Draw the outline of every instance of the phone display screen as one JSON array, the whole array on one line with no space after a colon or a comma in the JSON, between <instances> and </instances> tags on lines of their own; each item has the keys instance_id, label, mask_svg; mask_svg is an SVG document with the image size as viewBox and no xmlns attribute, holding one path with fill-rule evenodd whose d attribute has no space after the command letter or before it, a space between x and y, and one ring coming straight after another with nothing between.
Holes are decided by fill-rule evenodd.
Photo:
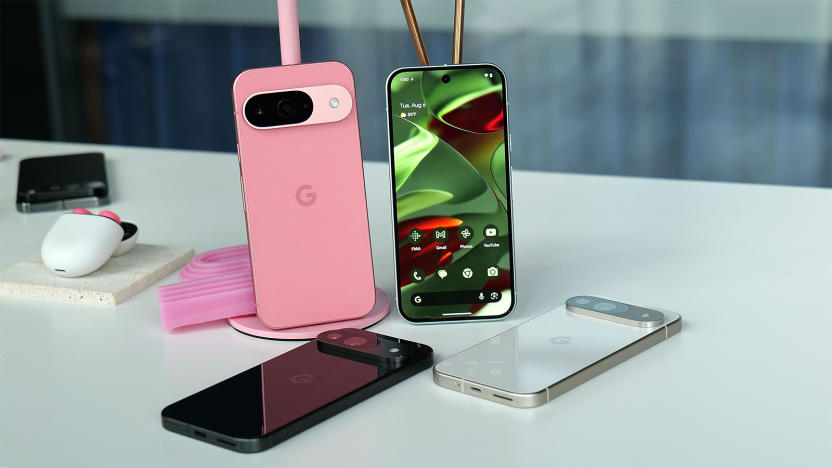
<instances>
[{"instance_id":1,"label":"phone display screen","mask_svg":"<svg viewBox=\"0 0 832 468\"><path fill-rule=\"evenodd\" d=\"M395 71L388 80L388 99L392 180L393 184L397 267L399 288L399 306L403 315L411 321L435 321L502 317L512 310L514 301L508 139L504 74L491 64L409 68Z\"/></svg>"}]
</instances>

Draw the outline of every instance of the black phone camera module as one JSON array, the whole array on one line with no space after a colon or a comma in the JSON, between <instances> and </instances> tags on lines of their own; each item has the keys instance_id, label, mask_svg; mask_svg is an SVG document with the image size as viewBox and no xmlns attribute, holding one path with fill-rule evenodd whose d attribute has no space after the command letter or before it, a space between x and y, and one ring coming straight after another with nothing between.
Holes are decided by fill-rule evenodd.
<instances>
[{"instance_id":1,"label":"black phone camera module","mask_svg":"<svg viewBox=\"0 0 832 468\"><path fill-rule=\"evenodd\" d=\"M444 75L443 75L441 79L443 83L449 83L451 79L450 75L446 74Z\"/></svg>"},{"instance_id":2,"label":"black phone camera module","mask_svg":"<svg viewBox=\"0 0 832 468\"><path fill-rule=\"evenodd\" d=\"M358 329L340 329L322 333L317 337L318 349L322 352L370 364L395 367L403 364L413 357L419 350L419 346L415 343Z\"/></svg>"},{"instance_id":3,"label":"black phone camera module","mask_svg":"<svg viewBox=\"0 0 832 468\"><path fill-rule=\"evenodd\" d=\"M283 92L266 93L253 96L246 102L244 111L247 121L254 127L264 128L301 123L309 119L313 110L313 102L309 95L301 91L287 91Z\"/></svg>"}]
</instances>

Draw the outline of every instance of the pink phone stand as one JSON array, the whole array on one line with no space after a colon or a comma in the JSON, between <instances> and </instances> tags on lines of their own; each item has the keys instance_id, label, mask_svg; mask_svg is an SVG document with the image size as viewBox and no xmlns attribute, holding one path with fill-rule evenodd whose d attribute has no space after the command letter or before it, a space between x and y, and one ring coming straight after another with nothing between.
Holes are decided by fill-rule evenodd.
<instances>
[{"instance_id":1,"label":"pink phone stand","mask_svg":"<svg viewBox=\"0 0 832 468\"><path fill-rule=\"evenodd\" d=\"M234 328L242 333L262 338L287 340L294 339L311 339L323 332L338 328L366 328L378 322L389 313L390 300L388 295L383 290L376 288L375 304L372 310L365 316L357 319L319 324L287 329L272 329L263 324L256 315L228 318L228 323Z\"/></svg>"},{"instance_id":2,"label":"pink phone stand","mask_svg":"<svg viewBox=\"0 0 832 468\"><path fill-rule=\"evenodd\" d=\"M208 251L194 257L179 273L180 283L162 286L158 288L161 321L164 328L168 330L190 325L222 319L227 319L230 325L240 332L257 337L272 339L312 339L322 332L335 328L366 328L378 322L389 313L390 300L388 294L376 287L375 304L367 314L357 319L283 329L273 329L263 324L255 314L254 297L248 245L241 245Z\"/></svg>"},{"instance_id":3,"label":"pink phone stand","mask_svg":"<svg viewBox=\"0 0 832 468\"><path fill-rule=\"evenodd\" d=\"M337 328L366 328L378 322L389 313L390 299L384 291L375 287L375 303L364 316L347 320L322 323L293 328L274 329L264 324L256 314L250 257L248 244L205 252L195 257L180 272L180 283L158 287L158 293L162 326L168 330L184 326L222 319L227 319L230 325L240 332L257 337L272 339L312 339L322 332ZM277 0L282 65L300 65L301 59L297 7L297 0ZM345 104L352 99L347 90L342 88L346 94L340 98ZM365 289L364 299L369 299L370 289ZM366 263L372 275L372 261ZM338 90L329 90L330 94L338 95ZM347 107L343 107L343 112L348 112Z\"/></svg>"}]
</instances>

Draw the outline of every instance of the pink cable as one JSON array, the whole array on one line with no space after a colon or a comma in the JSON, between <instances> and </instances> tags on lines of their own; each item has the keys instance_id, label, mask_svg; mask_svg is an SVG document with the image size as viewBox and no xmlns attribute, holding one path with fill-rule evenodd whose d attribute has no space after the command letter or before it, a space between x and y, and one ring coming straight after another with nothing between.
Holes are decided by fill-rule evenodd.
<instances>
[{"instance_id":1,"label":"pink cable","mask_svg":"<svg viewBox=\"0 0 832 468\"><path fill-rule=\"evenodd\" d=\"M200 254L194 257L179 273L180 281L187 281L205 278L222 274L242 271L246 271L250 272L250 259L248 245L242 245L212 250Z\"/></svg>"},{"instance_id":2,"label":"pink cable","mask_svg":"<svg viewBox=\"0 0 832 468\"><path fill-rule=\"evenodd\" d=\"M277 0L278 12L278 19L282 65L295 65L301 63L301 59L298 16L298 7L297 0Z\"/></svg>"},{"instance_id":3,"label":"pink cable","mask_svg":"<svg viewBox=\"0 0 832 468\"><path fill-rule=\"evenodd\" d=\"M256 314L248 245L239 245L205 252L194 257L180 272L180 283L162 286L157 289L162 326L168 330L180 327L221 319Z\"/></svg>"}]
</instances>

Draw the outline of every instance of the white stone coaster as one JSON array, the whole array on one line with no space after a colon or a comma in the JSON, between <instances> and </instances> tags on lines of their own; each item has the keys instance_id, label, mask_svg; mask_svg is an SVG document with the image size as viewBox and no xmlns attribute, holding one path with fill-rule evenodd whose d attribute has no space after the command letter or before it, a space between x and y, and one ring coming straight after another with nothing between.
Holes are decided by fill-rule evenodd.
<instances>
[{"instance_id":1,"label":"white stone coaster","mask_svg":"<svg viewBox=\"0 0 832 468\"><path fill-rule=\"evenodd\" d=\"M64 278L51 273L43 264L39 255L22 261L0 272L0 296L11 295L78 303L112 305L118 304L182 267L194 256L194 250L159 245L137 244L126 254L112 258L100 269L88 275L76 278Z\"/></svg>"}]
</instances>

